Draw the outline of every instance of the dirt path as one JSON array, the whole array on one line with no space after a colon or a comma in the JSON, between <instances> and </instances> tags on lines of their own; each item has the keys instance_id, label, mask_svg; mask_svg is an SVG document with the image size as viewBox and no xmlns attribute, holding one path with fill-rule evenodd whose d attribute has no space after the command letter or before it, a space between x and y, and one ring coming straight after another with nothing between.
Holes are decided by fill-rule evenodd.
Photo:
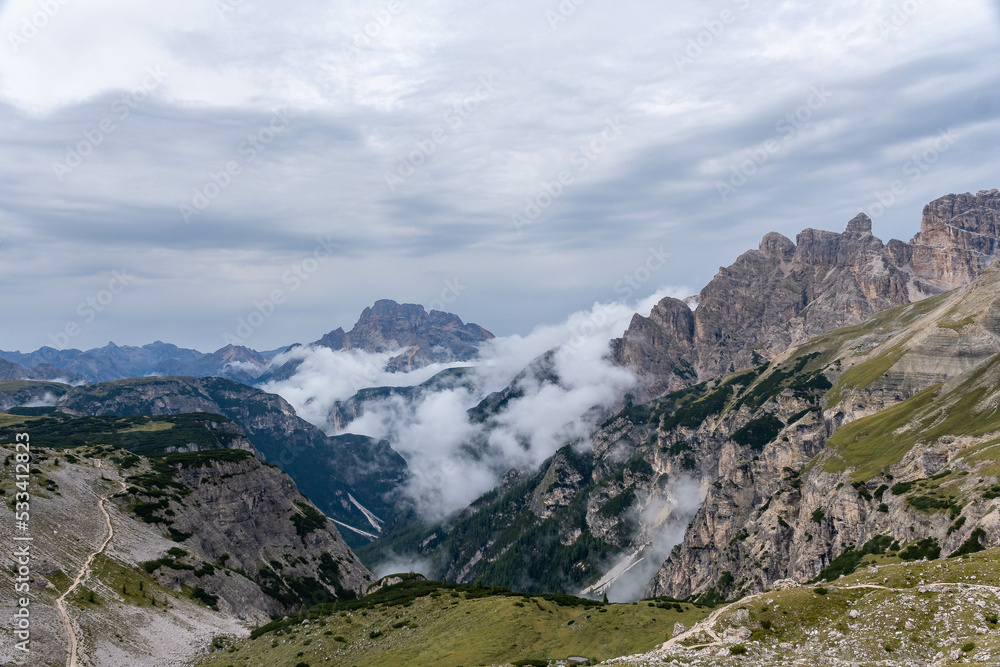
<instances>
[{"instance_id":1,"label":"dirt path","mask_svg":"<svg viewBox=\"0 0 1000 667\"><path fill-rule=\"evenodd\" d=\"M98 506L103 515L107 531L107 535L98 549L89 555L70 587L56 599L55 603L67 633L69 641L69 654L66 663L67 667L77 667L77 659L78 641L66 608L65 599L81 584L86 580L90 573L90 567L97 555L103 552L114 537L114 530L110 515L105 505L112 492L109 492L99 498ZM121 491L125 491L126 487L121 478L115 480L121 486ZM97 467L103 468L101 461L96 461Z\"/></svg>"}]
</instances>

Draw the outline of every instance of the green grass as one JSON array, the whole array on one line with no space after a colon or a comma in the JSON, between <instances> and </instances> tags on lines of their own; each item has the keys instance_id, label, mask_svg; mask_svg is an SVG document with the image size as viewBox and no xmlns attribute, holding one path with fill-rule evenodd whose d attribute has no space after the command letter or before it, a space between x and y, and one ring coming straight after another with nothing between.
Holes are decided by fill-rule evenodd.
<instances>
[{"instance_id":1,"label":"green grass","mask_svg":"<svg viewBox=\"0 0 1000 667\"><path fill-rule=\"evenodd\" d=\"M826 463L824 469L829 472L842 472L849 467L853 467L852 481L865 481L880 473L886 467L896 463L909 451L920 436L919 432L911 431L905 436L897 432L911 424L916 414L931 405L937 396L939 386L927 389L908 400L876 414L847 424L838 429L828 442L828 446L836 452L837 456Z\"/></svg>"},{"instance_id":2,"label":"green grass","mask_svg":"<svg viewBox=\"0 0 1000 667\"><path fill-rule=\"evenodd\" d=\"M535 596L489 595L478 597L470 591L459 592L457 597L443 589L398 605L379 604L365 609L352 602L355 608L312 620L310 625L284 626L236 644L236 651L209 658L200 664L206 667L246 664L294 665L298 660L313 665L325 664L352 665L359 667L387 667L432 665L450 667L553 660L576 656L604 659L650 650L670 637L675 621L691 626L711 611L685 603L683 612L645 604L571 604L569 599L561 604Z\"/></svg>"},{"instance_id":3,"label":"green grass","mask_svg":"<svg viewBox=\"0 0 1000 667\"><path fill-rule=\"evenodd\" d=\"M954 330L958 330L975 322L975 317L969 316L958 321L946 320L942 320L937 323L937 327Z\"/></svg>"},{"instance_id":4,"label":"green grass","mask_svg":"<svg viewBox=\"0 0 1000 667\"><path fill-rule=\"evenodd\" d=\"M844 372L830 391L826 395L827 406L831 407L840 403L849 392L863 390L884 374L902 358L906 351L901 343L877 356L853 367Z\"/></svg>"}]
</instances>

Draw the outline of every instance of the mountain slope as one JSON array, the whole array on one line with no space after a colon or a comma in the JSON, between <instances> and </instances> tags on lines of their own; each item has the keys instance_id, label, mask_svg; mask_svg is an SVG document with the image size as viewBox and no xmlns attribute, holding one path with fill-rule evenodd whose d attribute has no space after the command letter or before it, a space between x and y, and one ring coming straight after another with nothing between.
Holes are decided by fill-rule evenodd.
<instances>
[{"instance_id":1,"label":"mountain slope","mask_svg":"<svg viewBox=\"0 0 1000 667\"><path fill-rule=\"evenodd\" d=\"M180 665L209 644L214 634L245 635L248 627L311 603L354 597L368 586L372 576L353 555L336 530L278 469L259 462L238 426L218 415L179 415L167 418L78 418L43 413L22 415L0 414L0 442L10 443L12 433L30 433L33 453L30 496L32 651L29 664L64 664L73 637L81 665ZM14 478L0 480L5 526L13 527ZM9 641L0 650L4 663L20 660ZM71 636L61 619L57 601L64 597ZM0 454L13 460L13 444L4 444ZM13 588L11 571L3 568L4 585ZM13 616L13 597L0 603Z\"/></svg>"},{"instance_id":2,"label":"mountain slope","mask_svg":"<svg viewBox=\"0 0 1000 667\"><path fill-rule=\"evenodd\" d=\"M995 508L1000 504L1000 412L1000 269L997 265L965 288L887 311L858 325L820 336L757 367L694 386L621 412L593 433L591 451L563 449L536 473L515 475L452 521L390 535L386 542L365 547L364 556L374 559L386 548L430 559L447 577L466 582L476 578L535 591L554 584L566 592L639 590L648 583L647 593L720 600L763 589L778 579L806 580L816 576L839 557L878 538L950 553L976 534L985 546L1000 544Z\"/></svg>"},{"instance_id":3,"label":"mountain slope","mask_svg":"<svg viewBox=\"0 0 1000 667\"><path fill-rule=\"evenodd\" d=\"M588 659L603 659L638 650L648 650L665 640L675 623L692 624L708 615L708 609L691 604L613 605L563 596L528 596L490 588L423 581L420 576L394 575L380 581L372 595L357 601L325 606L283 618L254 632L254 639L236 642L231 653L228 648L206 658L200 665L218 667L239 663L256 665L337 664L377 667L436 665L443 667L466 665L538 664L578 657L576 664L591 664Z\"/></svg>"},{"instance_id":4,"label":"mountain slope","mask_svg":"<svg viewBox=\"0 0 1000 667\"><path fill-rule=\"evenodd\" d=\"M331 437L297 416L289 404L281 398L239 383L219 378L162 377L134 379L76 387L52 384L12 383L0 384L0 402L21 405L45 396L62 411L78 415L160 416L197 412L223 415L240 425L249 441L266 459L292 476L303 491L329 516L345 525L377 534L381 528L370 525L371 512L383 523L391 524L396 512L392 491L405 481L406 462L385 443L361 436L347 435ZM353 544L368 541L349 531L345 538Z\"/></svg>"},{"instance_id":5,"label":"mountain slope","mask_svg":"<svg viewBox=\"0 0 1000 667\"><path fill-rule=\"evenodd\" d=\"M996 389L1000 375L1000 267L990 268L970 287L879 315L863 325L822 336L777 358L754 382L719 401L722 406L691 432L670 431L662 421L655 430L660 441L684 437L700 445L709 444L717 463L717 473L704 504L677 547L653 581L653 590L682 595L711 591L728 596L741 589L756 590L777 578L811 578L846 551L884 535L903 544L923 540L948 554L978 530L985 545L1000 544L1000 529L995 520L993 486L997 484L999 454L993 445L1000 434ZM791 415L796 392L773 382L792 365L834 384L805 416ZM733 433L721 444L717 437L739 424L749 449ZM770 396L755 410L746 410L760 396Z\"/></svg>"}]
</instances>

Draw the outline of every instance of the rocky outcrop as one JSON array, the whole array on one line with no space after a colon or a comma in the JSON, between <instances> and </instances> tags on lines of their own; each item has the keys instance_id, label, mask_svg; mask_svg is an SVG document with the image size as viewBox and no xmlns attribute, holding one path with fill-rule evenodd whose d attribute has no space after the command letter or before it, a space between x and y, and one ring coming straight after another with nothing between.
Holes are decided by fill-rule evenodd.
<instances>
[{"instance_id":1,"label":"rocky outcrop","mask_svg":"<svg viewBox=\"0 0 1000 667\"><path fill-rule=\"evenodd\" d=\"M949 195L929 204L924 211L920 232L909 244L894 239L886 245L872 234L872 221L862 213L851 220L842 234L806 228L794 242L777 233L766 234L758 249L743 254L730 267L723 267L698 296L692 333L676 299L666 298L649 317L636 316L622 338L612 342L614 359L633 369L644 379L633 400L643 400L770 359L797 343L838 327L860 323L878 312L965 285L979 276L997 253L1000 240L1000 191L992 190L977 194Z\"/></svg>"},{"instance_id":2,"label":"rocky outcrop","mask_svg":"<svg viewBox=\"0 0 1000 667\"><path fill-rule=\"evenodd\" d=\"M695 356L695 315L684 301L667 297L654 307L649 317L634 316L624 337L612 342L612 354L619 363L641 371L644 377L657 378L656 390L674 390L691 384L697 377L697 373L689 360Z\"/></svg>"},{"instance_id":3,"label":"rocky outcrop","mask_svg":"<svg viewBox=\"0 0 1000 667\"><path fill-rule=\"evenodd\" d=\"M327 334L314 344L336 350L359 349L368 352L390 352L402 349L407 351L390 360L387 369L394 371L404 371L440 362L467 361L478 356L478 345L495 337L477 324L466 324L456 315L434 310L426 312L422 305L400 304L391 300L381 300L363 311L359 319L350 332L346 332L341 328Z\"/></svg>"},{"instance_id":4,"label":"rocky outcrop","mask_svg":"<svg viewBox=\"0 0 1000 667\"><path fill-rule=\"evenodd\" d=\"M156 570L157 579L173 588L200 586L210 593L218 595L230 605L238 601L245 606L233 605L231 612L241 616L252 610L262 611L271 616L296 610L300 605L362 595L374 577L353 554L331 521L321 514L310 501L299 493L293 481L279 470L251 457L234 460L220 460L206 454L203 460L173 464L176 481L189 491L169 503L170 526L176 533L190 535L178 543L180 547L192 554L179 560L195 565L208 562L242 573L261 588L261 594L254 594L255 604L250 604L245 593L236 593L238 600L226 600L227 583L233 579L223 570L206 574L184 568L164 567ZM126 495L119 499L120 507L127 508L137 498Z\"/></svg>"},{"instance_id":5,"label":"rocky outcrop","mask_svg":"<svg viewBox=\"0 0 1000 667\"><path fill-rule=\"evenodd\" d=\"M946 196L932 202L924 208L920 232L910 242L912 253L911 263L914 274L943 292L969 283L982 273L1000 249L1000 190L980 191L976 196L969 193Z\"/></svg>"}]
</instances>

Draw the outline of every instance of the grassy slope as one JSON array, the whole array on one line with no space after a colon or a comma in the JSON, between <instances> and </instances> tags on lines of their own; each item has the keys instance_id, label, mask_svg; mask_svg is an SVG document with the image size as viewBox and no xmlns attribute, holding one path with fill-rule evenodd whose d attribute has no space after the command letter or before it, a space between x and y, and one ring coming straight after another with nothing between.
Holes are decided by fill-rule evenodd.
<instances>
[{"instance_id":1,"label":"grassy slope","mask_svg":"<svg viewBox=\"0 0 1000 667\"><path fill-rule=\"evenodd\" d=\"M357 667L387 667L433 665L443 667L504 663L527 660L565 659L570 656L604 659L651 649L668 639L676 622L691 625L708 615L709 609L683 604L684 612L641 604L560 605L546 599L503 595L471 598L467 592L445 589L414 600L409 606L380 604L368 609L351 609L274 631L237 643L233 649L207 658L201 665L210 666L321 664L353 665Z\"/></svg>"},{"instance_id":2,"label":"grassy slope","mask_svg":"<svg viewBox=\"0 0 1000 667\"><path fill-rule=\"evenodd\" d=\"M857 571L831 583L770 591L738 601L721 610L712 627L719 637L727 628L747 628L749 638L722 642L696 630L678 643L688 648L627 659L626 664L650 665L664 659L682 664L729 666L756 664L812 664L816 656L826 655L851 664L882 665L928 664L941 652L944 664L995 665L1000 657L1000 588L1000 548L959 558L903 563L896 557L867 555ZM708 616L708 610L685 605L684 614L647 605L559 606L546 600L501 596L467 598L466 594L446 590L417 599L410 604L341 611L233 644L204 658L200 667L237 667L243 665L346 665L358 667L393 667L498 665L527 660L558 659L576 655L602 659L656 650L669 637L676 620L690 626ZM747 655L729 655L731 646L743 646ZM957 661L947 656L956 651L961 655Z\"/></svg>"}]
</instances>

